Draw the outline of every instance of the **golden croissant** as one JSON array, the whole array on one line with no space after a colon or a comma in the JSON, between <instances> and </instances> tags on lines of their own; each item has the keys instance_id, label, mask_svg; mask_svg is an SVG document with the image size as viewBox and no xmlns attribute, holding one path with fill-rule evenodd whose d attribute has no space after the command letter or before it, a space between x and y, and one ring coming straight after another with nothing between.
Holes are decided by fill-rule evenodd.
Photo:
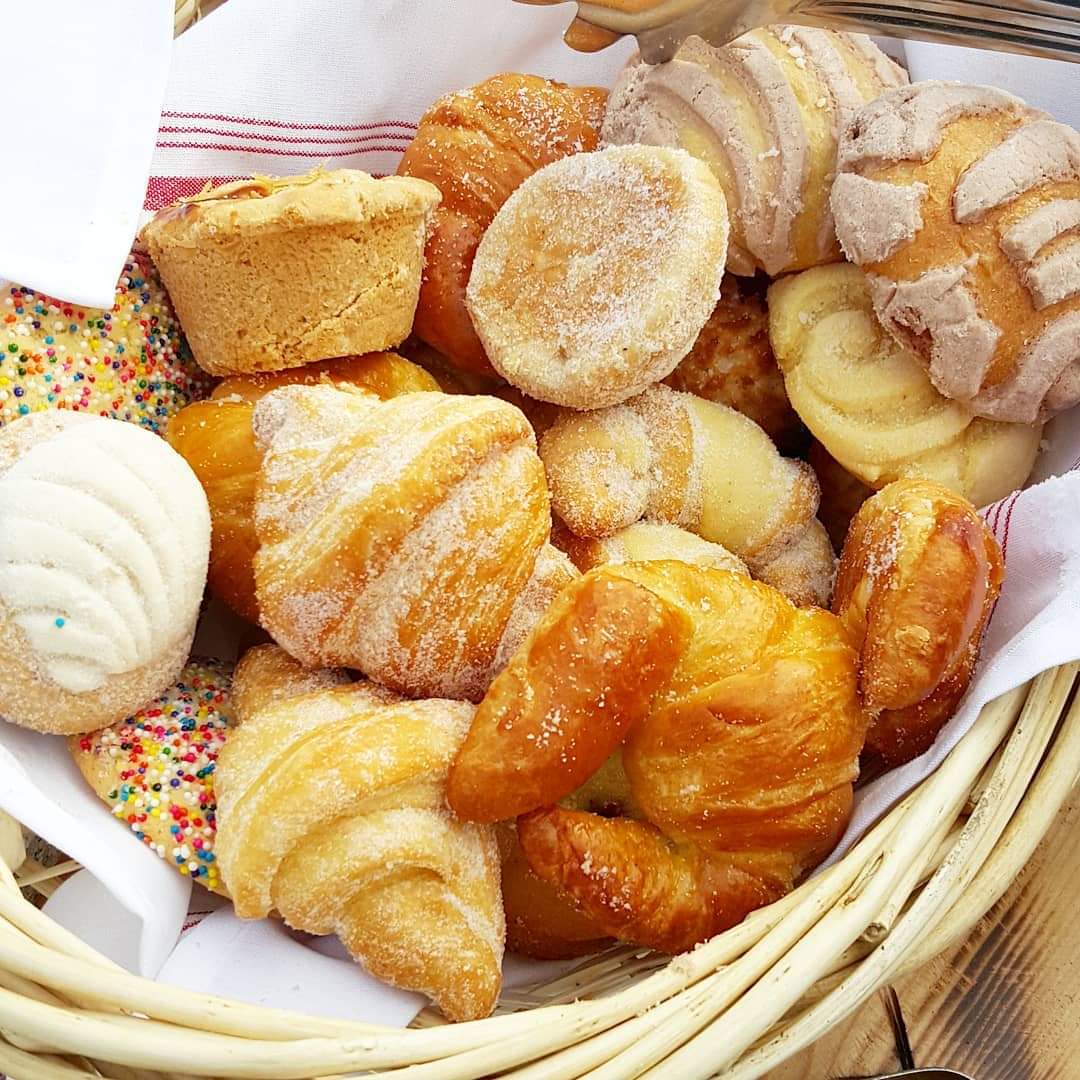
<instances>
[{"instance_id":1,"label":"golden croissant","mask_svg":"<svg viewBox=\"0 0 1080 1080\"><path fill-rule=\"evenodd\" d=\"M446 808L445 779L449 765L470 724L473 706L445 700L410 701L366 682L311 689L312 676L272 645L249 652L236 671L240 723L220 753L216 775L218 803L217 859L240 918L262 918L276 910L292 927L314 934L337 934L352 956L383 981L426 993L451 1020L485 1017L492 1010L500 988L504 930L496 839L489 827L456 821Z\"/></svg>"},{"instance_id":2,"label":"golden croissant","mask_svg":"<svg viewBox=\"0 0 1080 1080\"><path fill-rule=\"evenodd\" d=\"M1000 592L1004 571L1001 552L990 530L970 502L931 481L905 480L893 483L863 503L853 521L841 557L833 609L860 643L860 688L866 705L874 717L867 740L867 750L891 767L910 760L928 749L967 691L986 624Z\"/></svg>"},{"instance_id":3,"label":"golden croissant","mask_svg":"<svg viewBox=\"0 0 1080 1080\"><path fill-rule=\"evenodd\" d=\"M209 589L249 622L258 622L253 562L258 543L254 523L255 486L261 460L251 429L254 403L275 388L293 384L343 383L366 389L384 399L404 393L438 389L438 384L424 369L393 353L375 353L325 361L285 371L226 378L216 387L210 399L185 408L170 422L167 434L168 443L184 457L198 477L206 493L211 512L212 536L208 579Z\"/></svg>"},{"instance_id":4,"label":"golden croissant","mask_svg":"<svg viewBox=\"0 0 1080 1080\"><path fill-rule=\"evenodd\" d=\"M254 433L264 454L255 501L255 523L260 546L254 565L261 622L275 640L306 665L353 667L392 689L417 696L478 697L483 694L514 606L532 575L550 529L548 494L531 427L519 410L494 398L414 392L385 401L328 386L279 388L256 403Z\"/></svg>"},{"instance_id":5,"label":"golden croissant","mask_svg":"<svg viewBox=\"0 0 1080 1080\"><path fill-rule=\"evenodd\" d=\"M776 590L735 573L672 561L602 566L566 588L488 691L451 770L448 786L449 803L462 818L489 822L519 814L518 838L530 868L603 934L666 951L681 951L739 921L747 912L784 894L833 847L846 824L867 721L857 691L857 651L839 619L820 609L797 609Z\"/></svg>"}]
</instances>

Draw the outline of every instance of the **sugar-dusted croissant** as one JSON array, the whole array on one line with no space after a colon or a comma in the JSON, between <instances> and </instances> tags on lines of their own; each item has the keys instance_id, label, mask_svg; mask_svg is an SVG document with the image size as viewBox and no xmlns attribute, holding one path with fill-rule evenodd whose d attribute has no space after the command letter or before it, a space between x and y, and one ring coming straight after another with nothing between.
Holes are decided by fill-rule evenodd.
<instances>
[{"instance_id":1,"label":"sugar-dusted croissant","mask_svg":"<svg viewBox=\"0 0 1080 1080\"><path fill-rule=\"evenodd\" d=\"M841 558L833 609L860 643L860 688L865 704L874 716L866 748L890 766L915 758L929 747L966 692L987 621L1000 591L1004 570L1000 549L986 524L969 502L936 483L907 479L889 485L862 505L851 526Z\"/></svg>"},{"instance_id":2,"label":"sugar-dusted croissant","mask_svg":"<svg viewBox=\"0 0 1080 1080\"><path fill-rule=\"evenodd\" d=\"M731 572L671 561L604 566L585 575L562 594L485 696L450 773L449 804L464 818L487 821L519 813L518 838L531 870L574 902L587 918L613 937L667 951L681 951L739 921L748 911L782 895L833 847L847 821L867 721L857 693L856 651L840 620L826 611L797 609L775 589ZM604 817L593 793L554 807L580 785L580 774L595 775L620 743L628 793ZM558 682L551 677L559 656L574 653ZM628 663L626 642L637 648L637 663Z\"/></svg>"},{"instance_id":3,"label":"sugar-dusted croissant","mask_svg":"<svg viewBox=\"0 0 1080 1080\"><path fill-rule=\"evenodd\" d=\"M445 806L445 777L450 762L470 724L472 705L444 700L410 701L365 682L311 690L312 676L271 647L242 663L236 673L241 721L219 756L215 782L218 799L217 862L241 918L262 918L275 909L293 927L313 934L337 934L352 956L383 981L428 994L450 1019L463 1020L488 1015L500 988L504 930L497 845L491 828L455 821Z\"/></svg>"},{"instance_id":4,"label":"sugar-dusted croissant","mask_svg":"<svg viewBox=\"0 0 1080 1080\"><path fill-rule=\"evenodd\" d=\"M938 390L982 417L1036 424L1080 401L1080 133L995 87L925 80L887 92L856 112L842 130L831 200L838 235L849 259L867 271L875 309L886 330L921 360Z\"/></svg>"},{"instance_id":5,"label":"sugar-dusted croissant","mask_svg":"<svg viewBox=\"0 0 1080 1080\"><path fill-rule=\"evenodd\" d=\"M774 282L769 291L770 336L786 382L791 401L811 432L847 470L876 489L902 477L922 477L940 482L982 507L1022 486L1032 468L1041 440L1041 425L1014 424L977 418L969 408L938 393L917 356L889 336L876 318L865 274L847 263L812 269Z\"/></svg>"},{"instance_id":6,"label":"sugar-dusted croissant","mask_svg":"<svg viewBox=\"0 0 1080 1080\"><path fill-rule=\"evenodd\" d=\"M434 379L418 366L391 352L340 358L278 372L225 378L215 389L209 400L187 407L171 421L167 434L168 441L187 461L203 485L211 510L212 536L208 581L210 589L243 617L254 623L259 619L252 562L258 546L253 517L255 482L262 457L255 445L251 427L254 402L276 387L293 384L344 383L363 388L381 397L439 388Z\"/></svg>"},{"instance_id":7,"label":"sugar-dusted croissant","mask_svg":"<svg viewBox=\"0 0 1080 1080\"><path fill-rule=\"evenodd\" d=\"M784 453L795 453L805 446L806 431L788 399L783 377L769 342L769 316L762 279L740 278L728 273L723 279L719 301L690 352L664 381L672 387L731 407L754 419Z\"/></svg>"},{"instance_id":8,"label":"sugar-dusted croissant","mask_svg":"<svg viewBox=\"0 0 1080 1080\"><path fill-rule=\"evenodd\" d=\"M861 104L906 81L906 75L865 36L792 26L776 26L752 31L717 49L694 37L687 39L670 62L652 66L637 59L628 65L613 89L602 129L605 144L641 143L684 148L710 164L724 188L733 224L727 265L733 273L747 275L759 268L773 276L841 258L829 205L830 182L836 168L837 132Z\"/></svg>"},{"instance_id":9,"label":"sugar-dusted croissant","mask_svg":"<svg viewBox=\"0 0 1080 1080\"><path fill-rule=\"evenodd\" d=\"M254 564L261 623L294 657L311 666L343 666L358 669L384 685L417 696L480 697L489 682L491 666L516 600L531 575L550 528L548 495L531 428L519 410L495 398L427 393L406 394L387 401L329 386L290 386L273 391L255 405L254 432L264 456L254 505L259 548Z\"/></svg>"},{"instance_id":10,"label":"sugar-dusted croissant","mask_svg":"<svg viewBox=\"0 0 1080 1080\"><path fill-rule=\"evenodd\" d=\"M833 562L831 554L805 535L815 519L819 492L814 472L804 463L783 458L759 425L732 409L659 384L623 404L586 413L565 413L540 439L540 454L545 464L554 510L576 536L587 538L607 537L643 518L677 525L726 548L746 562L755 575L764 576L770 563L782 554L808 559L807 578L831 584ZM815 601L828 603L828 590Z\"/></svg>"},{"instance_id":11,"label":"sugar-dusted croissant","mask_svg":"<svg viewBox=\"0 0 1080 1080\"><path fill-rule=\"evenodd\" d=\"M499 74L470 89L444 96L421 118L416 135L399 164L398 173L429 180L444 196L426 247L426 265L414 327L415 333L463 370L493 374L464 304L465 292L478 242L499 209L521 182L543 166L570 154L596 149L607 91L593 87L572 87L531 75Z\"/></svg>"}]
</instances>

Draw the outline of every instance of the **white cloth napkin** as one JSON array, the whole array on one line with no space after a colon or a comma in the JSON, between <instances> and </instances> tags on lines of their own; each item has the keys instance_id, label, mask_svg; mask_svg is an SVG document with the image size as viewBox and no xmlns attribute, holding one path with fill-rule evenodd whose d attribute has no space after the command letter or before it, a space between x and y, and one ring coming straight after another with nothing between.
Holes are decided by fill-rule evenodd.
<instances>
[{"instance_id":1,"label":"white cloth napkin","mask_svg":"<svg viewBox=\"0 0 1080 1080\"><path fill-rule=\"evenodd\" d=\"M42 0L32 3L0 2L0 41L3 47L3 82L8 113L3 165L0 169L0 279L9 279L79 304L108 309L114 303L116 283L132 242L142 204L169 64L173 26L173 0Z\"/></svg>"},{"instance_id":2,"label":"white cloth napkin","mask_svg":"<svg viewBox=\"0 0 1080 1080\"><path fill-rule=\"evenodd\" d=\"M288 175L322 164L390 173L425 107L437 96L502 70L531 71L577 83L610 84L632 46L628 43L591 58L570 52L559 41L569 9L519 6L506 0L305 0L276 5L256 0L232 0L181 38L175 48L145 203L150 210L214 181L262 172ZM88 868L56 892L48 912L128 968L180 985L284 1008L404 1025L420 1005L420 998L380 985L343 959L339 945L287 933L278 923L243 923L217 904L130 837L84 784L61 741L0 724L0 806ZM927 756L863 788L843 851L862 828L936 765L968 728L981 704L1044 669L1080 654L1080 409L1049 426L1037 478L1060 476L985 510L1007 556L1007 581L988 633L981 668L967 702ZM914 75L1001 83L1055 110L1080 100L1080 70L980 53L963 57L941 47L909 45ZM221 656L232 649L229 623L212 606L200 634L201 648ZM69 269L52 248L41 247L38 287L60 293ZM86 110L97 115L127 113L128 99L109 95L100 81L84 90ZM550 966L509 961L507 981L519 985L551 974ZM57 214L79 214L81 195L67 188L53 194ZM9 248L0 244L0 272L14 278L23 273L3 260ZM92 155L80 163L84 173L113 166ZM0 238L8 226L6 208L0 205Z\"/></svg>"}]
</instances>

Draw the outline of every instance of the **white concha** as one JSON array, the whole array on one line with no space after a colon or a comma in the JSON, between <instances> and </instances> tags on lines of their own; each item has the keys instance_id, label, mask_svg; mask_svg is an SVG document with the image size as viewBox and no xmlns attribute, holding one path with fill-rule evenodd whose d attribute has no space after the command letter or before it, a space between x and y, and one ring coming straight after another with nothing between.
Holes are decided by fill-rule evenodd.
<instances>
[{"instance_id":1,"label":"white concha","mask_svg":"<svg viewBox=\"0 0 1080 1080\"><path fill-rule=\"evenodd\" d=\"M128 423L80 414L33 414L0 431L0 625L10 646L0 658L0 715L27 726L58 732L88 731L112 723L138 708L172 680L187 657L206 578L210 529L206 496L186 462L159 437Z\"/></svg>"}]
</instances>

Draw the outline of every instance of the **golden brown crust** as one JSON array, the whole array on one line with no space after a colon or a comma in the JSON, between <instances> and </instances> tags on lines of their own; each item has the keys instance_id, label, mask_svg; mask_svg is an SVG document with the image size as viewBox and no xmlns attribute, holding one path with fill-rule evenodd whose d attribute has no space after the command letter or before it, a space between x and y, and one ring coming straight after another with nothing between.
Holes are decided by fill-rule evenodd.
<instances>
[{"instance_id":1,"label":"golden brown crust","mask_svg":"<svg viewBox=\"0 0 1080 1080\"><path fill-rule=\"evenodd\" d=\"M578 791L570 792L556 767L529 800L535 808L519 820L519 842L533 872L564 896L604 933L653 948L678 952L734 923L752 909L784 893L832 848L846 823L867 720L857 695L856 652L838 618L825 611L797 609L775 590L738 574L671 561L601 566L563 594L561 607L591 596L596 583L633 585L686 627L670 676L654 694L652 681L638 697L636 721L627 727L622 753L607 759ZM532 738L551 681L545 655L530 656L526 647L511 663L516 685L496 683L502 715L513 716L509 736L518 740L512 753L503 744L477 743L485 764L504 771L509 757L517 763L509 784L491 771L487 787L512 786L512 791L486 794L521 809L519 773L548 768L551 751ZM606 658L590 647L589 685L605 687L604 699L595 699L591 724L604 726L611 700L624 700L641 687L640 665L624 662L618 649ZM577 641L616 640L627 628L621 605L600 606L591 601L573 614ZM760 762L768 759L770 780L763 788ZM530 721L519 734L522 714Z\"/></svg>"},{"instance_id":2,"label":"golden brown crust","mask_svg":"<svg viewBox=\"0 0 1080 1080\"><path fill-rule=\"evenodd\" d=\"M451 1020L474 1019L490 1013L500 988L504 929L496 840L490 828L455 821L445 808L445 779L448 766L468 727L473 709L466 703L434 700L409 701L366 683L302 692L288 661L265 650L242 667L243 720L220 754L216 778L218 801L218 862L240 918L262 918L275 908L292 927L316 934L336 933L354 957L380 979L428 994Z\"/></svg>"},{"instance_id":3,"label":"golden brown crust","mask_svg":"<svg viewBox=\"0 0 1080 1080\"><path fill-rule=\"evenodd\" d=\"M597 952L612 942L610 936L571 903L564 893L532 871L518 842L514 823L498 827L502 855L502 891L507 927L507 950L534 958L548 960L573 958Z\"/></svg>"},{"instance_id":4,"label":"golden brown crust","mask_svg":"<svg viewBox=\"0 0 1080 1080\"><path fill-rule=\"evenodd\" d=\"M866 705L877 717L868 738L868 748L890 764L898 764L927 749L966 691L984 629L1000 590L1004 569L999 547L983 520L966 500L928 481L898 481L865 502L853 522L841 560L833 608L861 644L860 687Z\"/></svg>"},{"instance_id":5,"label":"golden brown crust","mask_svg":"<svg viewBox=\"0 0 1080 1080\"><path fill-rule=\"evenodd\" d=\"M205 489L211 512L212 538L208 579L209 589L245 619L257 624L259 616L252 562L259 545L254 526L255 487L262 456L255 444L252 429L253 404L276 387L298 384L342 383L366 389L383 398L409 392L438 389L438 384L423 369L392 352L338 358L280 372L229 377L216 386L210 400L184 408L171 422L166 436L171 446L186 459Z\"/></svg>"},{"instance_id":6,"label":"golden brown crust","mask_svg":"<svg viewBox=\"0 0 1080 1080\"><path fill-rule=\"evenodd\" d=\"M727 274L723 280L717 305L690 352L664 381L669 386L733 408L754 420L787 455L798 452L805 445L806 431L788 400L783 378L770 346L768 327L769 316L762 281Z\"/></svg>"},{"instance_id":7,"label":"golden brown crust","mask_svg":"<svg viewBox=\"0 0 1080 1080\"><path fill-rule=\"evenodd\" d=\"M444 195L426 248L426 264L415 321L415 333L464 371L493 374L465 306L465 291L477 245L498 209L523 180L543 166L570 154L595 149L607 91L593 87L572 87L531 75L499 74L470 89L451 94L437 101L420 120L417 133L398 166L399 174L419 177L433 183Z\"/></svg>"},{"instance_id":8,"label":"golden brown crust","mask_svg":"<svg viewBox=\"0 0 1080 1080\"><path fill-rule=\"evenodd\" d=\"M612 578L601 571L584 576L564 590L488 690L452 768L448 784L448 800L452 809L465 820L489 822L504 820L556 801L583 784L621 743L632 725L648 710L652 694L669 679L689 631L686 617L662 604L650 591L627 581ZM633 672L633 679L613 677L618 671Z\"/></svg>"},{"instance_id":9,"label":"golden brown crust","mask_svg":"<svg viewBox=\"0 0 1080 1080\"><path fill-rule=\"evenodd\" d=\"M488 684L493 660L516 599L529 578L550 526L547 492L531 429L520 411L494 398L419 393L382 401L326 386L277 389L255 405L255 433L266 448L256 496L256 528L261 545L254 564L262 624L305 665L354 667L392 688L411 694L479 698Z\"/></svg>"}]
</instances>

